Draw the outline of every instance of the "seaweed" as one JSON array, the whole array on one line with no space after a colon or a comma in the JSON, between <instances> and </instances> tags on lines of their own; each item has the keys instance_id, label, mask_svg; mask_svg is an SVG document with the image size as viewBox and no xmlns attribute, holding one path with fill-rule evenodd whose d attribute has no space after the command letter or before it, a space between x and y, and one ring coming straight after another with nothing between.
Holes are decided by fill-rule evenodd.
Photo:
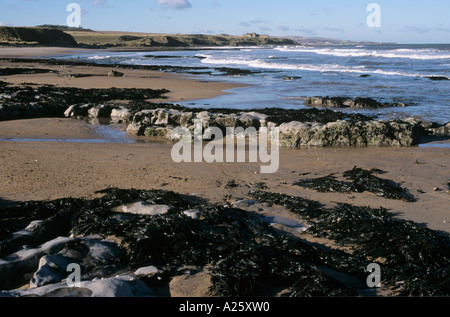
<instances>
[{"instance_id":1,"label":"seaweed","mask_svg":"<svg viewBox=\"0 0 450 317\"><path fill-rule=\"evenodd\" d=\"M398 290L400 296L450 296L450 238L448 234L432 230L414 222L399 219L383 208L376 209L345 204L339 204L334 208L324 208L300 197L259 191L251 193L252 197L261 201L282 205L308 220L310 225L306 232L318 237L324 237L344 246L353 248L352 254L347 254L346 261L347 270L353 269L364 263L362 259L377 262L382 266L383 274L383 283L392 288ZM336 258L326 253L325 258L328 265L336 265ZM313 208L305 210L305 202Z\"/></svg>"},{"instance_id":2,"label":"seaweed","mask_svg":"<svg viewBox=\"0 0 450 317\"><path fill-rule=\"evenodd\" d=\"M173 192L157 190L147 191L110 188L99 192L103 196L92 199L63 199L55 201L25 203L15 209L3 209L1 213L6 218L18 211L17 218L26 217L43 220L31 236L10 247L8 251L13 252L19 250L24 245L36 245L44 240L60 235L89 236L115 236L120 238L124 255L117 262L125 269L134 270L143 266L154 265L161 269L160 278L167 282L178 273L178 268L188 265L200 267L211 267L212 280L213 284L211 289L216 296L247 296L256 295L268 286L275 285L286 290L287 296L301 296L357 294L357 290L337 281L323 270L327 265L323 259L322 251L302 241L278 232L259 216L240 209L202 203L192 203L190 198ZM115 207L142 199L152 204L167 204L173 207L169 213L153 216L117 213ZM193 219L183 214L183 210L197 208L202 214L201 219Z\"/></svg>"},{"instance_id":3,"label":"seaweed","mask_svg":"<svg viewBox=\"0 0 450 317\"><path fill-rule=\"evenodd\" d=\"M393 180L384 179L374 176L373 173L379 173L379 170L370 170L370 171L359 168L355 166L352 170L346 171L342 175L353 181L353 185L360 191L368 191L374 193L379 196L391 199L404 200L408 202L413 202L417 200L405 189L404 189L398 184L392 181Z\"/></svg>"},{"instance_id":4,"label":"seaweed","mask_svg":"<svg viewBox=\"0 0 450 317\"><path fill-rule=\"evenodd\" d=\"M358 190L352 183L343 181L339 181L336 177L332 175L327 176L313 179L309 178L307 179L303 179L293 183L295 185L312 189L314 189L320 192L337 192L346 193L357 192Z\"/></svg>"},{"instance_id":5,"label":"seaweed","mask_svg":"<svg viewBox=\"0 0 450 317\"><path fill-rule=\"evenodd\" d=\"M327 176L313 179L303 179L293 183L295 185L316 190L320 192L338 192L342 193L361 192L369 191L381 197L384 197L389 199L402 200L409 202L415 202L416 198L405 189L398 184L391 180L380 178L373 175L375 173L380 174L384 172L378 169L365 170L355 166L352 170L346 171L342 175L353 182L340 181L332 174Z\"/></svg>"}]
</instances>

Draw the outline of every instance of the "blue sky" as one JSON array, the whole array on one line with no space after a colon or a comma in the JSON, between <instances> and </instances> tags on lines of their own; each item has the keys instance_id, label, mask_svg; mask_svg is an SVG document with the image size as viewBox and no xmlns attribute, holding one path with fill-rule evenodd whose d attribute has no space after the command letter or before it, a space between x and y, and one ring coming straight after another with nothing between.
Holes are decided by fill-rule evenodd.
<instances>
[{"instance_id":1,"label":"blue sky","mask_svg":"<svg viewBox=\"0 0 450 317\"><path fill-rule=\"evenodd\" d=\"M83 27L99 30L124 31L159 33L192 33L240 35L249 32L255 32L277 36L294 36L325 37L352 40L409 43L450 43L450 0L444 0L317 0L313 1L293 0L113 0L0 0L0 25L21 26L32 26L44 24L56 24L65 25L69 13L65 10L70 3L78 3L82 10L81 23ZM377 3L380 7L380 27L368 27L367 19L371 13L366 10L369 3Z\"/></svg>"}]
</instances>

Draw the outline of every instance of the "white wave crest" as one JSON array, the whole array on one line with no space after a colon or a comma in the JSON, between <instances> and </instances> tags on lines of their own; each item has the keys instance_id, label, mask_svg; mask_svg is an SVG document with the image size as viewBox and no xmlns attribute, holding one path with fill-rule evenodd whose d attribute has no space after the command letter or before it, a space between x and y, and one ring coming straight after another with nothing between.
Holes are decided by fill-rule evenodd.
<instances>
[{"instance_id":1,"label":"white wave crest","mask_svg":"<svg viewBox=\"0 0 450 317\"><path fill-rule=\"evenodd\" d=\"M433 49L406 49L384 50L356 49L321 48L319 49L314 48L298 47L293 48L291 47L278 47L277 50L287 52L302 52L313 53L321 55L327 55L341 57L368 57L391 58L405 59L428 60L450 59L450 54L448 51L444 51Z\"/></svg>"}]
</instances>

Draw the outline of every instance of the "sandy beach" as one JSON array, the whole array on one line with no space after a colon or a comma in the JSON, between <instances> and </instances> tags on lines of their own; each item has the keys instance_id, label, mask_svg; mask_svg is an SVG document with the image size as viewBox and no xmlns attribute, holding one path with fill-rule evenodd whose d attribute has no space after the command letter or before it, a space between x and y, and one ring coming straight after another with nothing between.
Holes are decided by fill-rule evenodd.
<instances>
[{"instance_id":1,"label":"sandy beach","mask_svg":"<svg viewBox=\"0 0 450 317\"><path fill-rule=\"evenodd\" d=\"M450 216L445 207L450 198L446 185L450 177L450 149L441 148L334 148L282 149L279 173L271 175L255 175L259 165L254 163L242 164L235 163L211 164L178 164L170 161L171 142L152 142L148 138L146 144L79 144L44 142L1 142L1 152L2 166L0 171L2 180L0 198L17 201L55 199L69 196L78 197L88 196L97 190L112 186L127 188L153 189L159 187L169 190L181 191L185 194L197 192L214 201L221 201L225 195L233 193L238 197L243 197L250 184L262 181L277 191L334 201L347 201L358 205L383 206L404 218L426 224L431 228L450 232ZM184 76L144 70L123 70L125 77L113 78L105 76L107 69L93 66L68 66L62 67L46 65L42 68L56 69L61 73L2 76L0 79L13 84L28 82L78 88L138 88L167 89L171 91L164 102L176 102L182 100L204 99L223 94L225 90L240 86L235 84L201 81ZM384 200L365 193L350 198L341 194L320 194L291 185L293 181L297 181L302 173L320 176L342 172L355 166L366 168L377 168L387 171L389 178L401 183L416 195L417 190L424 190L417 203L411 204ZM71 119L54 119L48 118L0 122L0 138L83 139L98 138L94 127L84 122ZM21 48L17 49L1 48L0 57L22 57L67 54L71 49L49 48ZM239 180L243 187L232 192L223 189L223 184L232 179ZM69 78L64 75L75 73L99 75L85 78ZM7 62L2 62L2 67L15 67ZM443 191L433 191L438 187Z\"/></svg>"},{"instance_id":2,"label":"sandy beach","mask_svg":"<svg viewBox=\"0 0 450 317\"><path fill-rule=\"evenodd\" d=\"M264 183L270 192L299 196L318 201L327 206L333 206L340 202L358 206L383 207L401 219L410 220L425 225L431 229L450 233L450 214L448 208L450 197L448 185L450 178L450 148L396 147L381 147L355 148L351 147L280 149L280 169L275 174L259 174L260 163L175 163L171 158L172 143L167 140L157 140L147 137L128 136L130 143L90 143L88 139L98 139L103 137L96 126L81 120L69 118L38 118L0 122L0 139L40 139L44 141L0 141L0 193L1 203L6 206L19 202L49 200L68 197L81 198L91 198L96 196L95 192L107 188L130 188L146 190L163 189L186 195L196 195L216 204L248 198L248 192L258 183ZM57 70L58 73L0 76L0 80L13 84L29 83L84 88L136 88L169 89L168 98L158 101L167 102L212 98L240 85L227 83L200 81L192 77L145 70L122 70L126 76L118 78L104 76L110 70L105 67L33 65L25 66ZM385 199L368 192L358 193L323 193L293 185L298 180L305 177L312 178L342 173L356 166L366 169L378 168L386 172L382 176L400 184L417 198L416 202ZM0 57L31 57L64 54L70 53L69 49L0 48ZM47 139L85 139L83 143L67 142L52 142ZM14 63L1 60L0 67L21 67ZM72 74L90 74L84 78L72 78L65 75ZM279 211L284 217L299 218L285 211ZM225 184L234 180L237 186L229 189ZM126 126L118 125L113 128L124 132Z\"/></svg>"}]
</instances>

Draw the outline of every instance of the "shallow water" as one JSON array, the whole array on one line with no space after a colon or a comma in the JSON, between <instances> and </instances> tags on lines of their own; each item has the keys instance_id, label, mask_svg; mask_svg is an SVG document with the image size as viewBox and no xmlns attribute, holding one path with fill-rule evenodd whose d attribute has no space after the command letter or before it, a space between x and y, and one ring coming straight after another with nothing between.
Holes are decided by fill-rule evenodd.
<instances>
[{"instance_id":1,"label":"shallow water","mask_svg":"<svg viewBox=\"0 0 450 317\"><path fill-rule=\"evenodd\" d=\"M117 139L119 138L113 139L51 139L31 138L0 138L0 142L8 142L6 141L13 142L51 142L74 143L136 143L135 141L128 139Z\"/></svg>"},{"instance_id":2,"label":"shallow water","mask_svg":"<svg viewBox=\"0 0 450 317\"><path fill-rule=\"evenodd\" d=\"M160 52L134 52L83 54L74 54L62 58L79 58L84 61L127 65L136 65L167 66L203 68L197 71L199 77L209 80L228 81L252 85L248 87L233 89L234 93L207 100L197 100L194 104L185 101L182 105L199 107L210 105L216 108L229 108L242 109L276 107L291 109L305 108L304 99L310 96L327 96L370 97L382 102L404 102L412 107L369 110L340 109L344 111L360 112L364 114L378 115L380 119L396 119L414 116L427 120L445 123L450 121L450 100L448 91L450 87L450 45L383 45L322 46L288 46L268 47L206 48L199 50ZM226 76L218 70L223 67L253 71L245 76Z\"/></svg>"}]
</instances>

